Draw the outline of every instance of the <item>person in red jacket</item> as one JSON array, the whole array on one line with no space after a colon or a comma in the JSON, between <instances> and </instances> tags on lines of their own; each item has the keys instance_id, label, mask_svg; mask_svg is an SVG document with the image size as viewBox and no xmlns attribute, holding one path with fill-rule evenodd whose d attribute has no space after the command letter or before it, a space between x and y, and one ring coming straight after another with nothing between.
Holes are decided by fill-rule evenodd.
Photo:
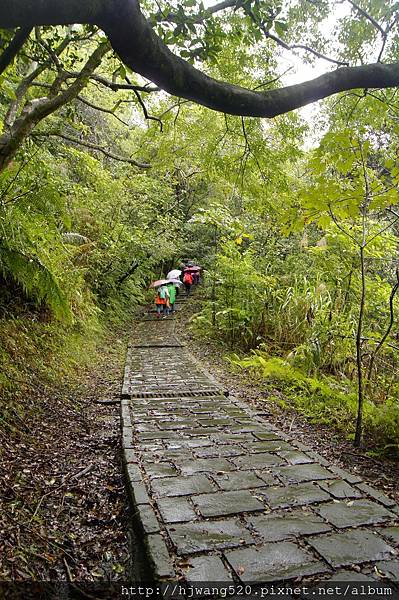
<instances>
[{"instance_id":1,"label":"person in red jacket","mask_svg":"<svg viewBox=\"0 0 399 600\"><path fill-rule=\"evenodd\" d=\"M183 279L183 283L185 287L186 295L187 296L189 296L190 295L191 287L193 283L193 279L192 274L188 271L184 273Z\"/></svg>"}]
</instances>

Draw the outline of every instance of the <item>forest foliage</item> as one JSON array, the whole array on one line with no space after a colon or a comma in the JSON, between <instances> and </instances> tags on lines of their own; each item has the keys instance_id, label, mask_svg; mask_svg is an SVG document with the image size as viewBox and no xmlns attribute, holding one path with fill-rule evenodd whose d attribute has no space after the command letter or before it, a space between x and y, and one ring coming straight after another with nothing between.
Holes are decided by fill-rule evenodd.
<instances>
[{"instance_id":1,"label":"forest foliage","mask_svg":"<svg viewBox=\"0 0 399 600\"><path fill-rule=\"evenodd\" d=\"M200 312L191 321L196 332L222 345L231 362L250 372L281 405L302 412L308 419L340 428L359 443L362 432L365 443L392 453L399 449L399 346L397 320L399 206L398 115L396 91L350 92L324 102L313 124L293 112L270 121L217 114L188 102L166 97L133 76L123 67L99 32L89 27L36 28L14 62L2 74L0 101L2 159L0 173L0 394L9 401L29 371L55 376L58 355L66 365L79 358L107 325L128 319L134 309L148 299L147 284L188 255L206 267ZM202 59L210 74L254 87L260 68L271 78L277 69L277 56L257 36L250 19L243 39L235 10L228 19L212 19L201 44L189 46L185 38L196 25L177 13L174 30L163 20L158 32L175 40L181 54L193 61ZM368 21L341 28L340 51L351 54L375 42ZM294 36L301 33L294 8L282 18L270 17L278 34ZM316 47L322 47L315 28L308 31ZM388 46L390 57L395 59L396 45ZM260 45L257 54L250 49L252 43ZM375 5L376 17L380 18L381 7Z\"/></svg>"}]
</instances>

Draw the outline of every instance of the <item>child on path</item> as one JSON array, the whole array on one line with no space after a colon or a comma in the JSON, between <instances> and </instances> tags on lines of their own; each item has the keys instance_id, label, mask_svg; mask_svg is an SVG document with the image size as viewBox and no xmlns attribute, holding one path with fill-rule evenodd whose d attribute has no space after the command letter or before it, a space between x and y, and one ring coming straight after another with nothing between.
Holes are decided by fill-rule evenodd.
<instances>
[{"instance_id":1,"label":"child on path","mask_svg":"<svg viewBox=\"0 0 399 600\"><path fill-rule=\"evenodd\" d=\"M157 314L157 318L160 318L162 313L166 316L168 307L169 299L169 292L167 286L163 285L158 290L155 300Z\"/></svg>"}]
</instances>

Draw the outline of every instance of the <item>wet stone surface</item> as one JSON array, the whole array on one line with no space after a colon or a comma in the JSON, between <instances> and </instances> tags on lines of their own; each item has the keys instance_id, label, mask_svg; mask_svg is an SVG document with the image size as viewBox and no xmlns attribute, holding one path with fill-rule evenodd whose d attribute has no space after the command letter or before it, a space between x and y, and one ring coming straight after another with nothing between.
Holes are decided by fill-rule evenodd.
<instances>
[{"instance_id":1,"label":"wet stone surface","mask_svg":"<svg viewBox=\"0 0 399 600\"><path fill-rule=\"evenodd\" d=\"M273 512L266 515L255 516L247 520L258 534L259 533L266 542L280 541L288 538L300 535L307 535L329 531L332 528L327 524L318 516L311 512L306 512L302 510L294 510L296 511Z\"/></svg>"},{"instance_id":2,"label":"wet stone surface","mask_svg":"<svg viewBox=\"0 0 399 600\"><path fill-rule=\"evenodd\" d=\"M195 476L178 477L158 479L154 480L151 485L154 492L159 496L181 496L205 493L215 491L215 487L211 483L209 479L203 474L199 474Z\"/></svg>"},{"instance_id":3,"label":"wet stone surface","mask_svg":"<svg viewBox=\"0 0 399 600\"><path fill-rule=\"evenodd\" d=\"M252 472L234 472L227 474L214 475L213 478L221 489L226 491L233 490L247 489L263 487L265 486L265 481Z\"/></svg>"},{"instance_id":4,"label":"wet stone surface","mask_svg":"<svg viewBox=\"0 0 399 600\"><path fill-rule=\"evenodd\" d=\"M226 552L226 558L236 572L240 573L240 579L244 582L257 582L282 581L294 578L300 575L302 576L325 572L327 569L325 565L315 559L312 555L296 545L290 542L278 542L271 544L266 544L259 548L248 548Z\"/></svg>"},{"instance_id":5,"label":"wet stone surface","mask_svg":"<svg viewBox=\"0 0 399 600\"><path fill-rule=\"evenodd\" d=\"M195 553L207 550L222 549L254 543L253 539L249 532L243 527L239 521L229 520L223 520L221 521L205 521L201 523L191 523L176 525L170 530L170 536L177 549L177 554L186 554Z\"/></svg>"},{"instance_id":6,"label":"wet stone surface","mask_svg":"<svg viewBox=\"0 0 399 600\"><path fill-rule=\"evenodd\" d=\"M305 483L305 484L280 487L271 487L261 491L268 505L273 509L280 508L287 508L317 503L317 502L329 500L330 496L313 483Z\"/></svg>"},{"instance_id":7,"label":"wet stone surface","mask_svg":"<svg viewBox=\"0 0 399 600\"><path fill-rule=\"evenodd\" d=\"M330 481L320 481L318 484L320 488L330 494L336 499L357 498L361 497L360 491L355 488L344 481L340 480L334 480Z\"/></svg>"},{"instance_id":8,"label":"wet stone surface","mask_svg":"<svg viewBox=\"0 0 399 600\"><path fill-rule=\"evenodd\" d=\"M265 505L256 498L247 490L239 490L241 491L222 492L215 494L207 494L194 497L193 500L200 512L205 517L215 517L223 515L231 515L246 512L261 511L265 509Z\"/></svg>"},{"instance_id":9,"label":"wet stone surface","mask_svg":"<svg viewBox=\"0 0 399 600\"><path fill-rule=\"evenodd\" d=\"M380 573L388 581L397 581L399 574L399 510L391 499L361 481L359 477L327 463L319 454L267 422L267 405L262 414L255 412L233 396L226 397L213 379L207 376L180 343L173 318L157 322L155 318L136 324L124 377L122 413L122 444L127 485L137 502L132 508L134 519L140 521L145 551L154 576L182 582L225 581L245 582L302 581L332 580L346 572L355 580L360 576L378 579Z\"/></svg>"},{"instance_id":10,"label":"wet stone surface","mask_svg":"<svg viewBox=\"0 0 399 600\"><path fill-rule=\"evenodd\" d=\"M372 532L368 530L352 530L344 532L310 538L309 542L326 561L333 567L339 567L371 561L377 561L389 557L394 550L383 539Z\"/></svg>"},{"instance_id":11,"label":"wet stone surface","mask_svg":"<svg viewBox=\"0 0 399 600\"><path fill-rule=\"evenodd\" d=\"M380 505L368 500L353 500L351 501L330 503L321 506L316 509L317 513L330 523L338 528L342 528L359 525L377 524L394 518L394 515Z\"/></svg>"}]
</instances>

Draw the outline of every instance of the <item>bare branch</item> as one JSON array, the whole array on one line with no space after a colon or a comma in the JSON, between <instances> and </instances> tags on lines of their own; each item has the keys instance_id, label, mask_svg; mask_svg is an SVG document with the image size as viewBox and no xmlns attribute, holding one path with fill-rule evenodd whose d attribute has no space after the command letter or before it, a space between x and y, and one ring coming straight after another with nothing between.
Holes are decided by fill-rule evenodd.
<instances>
[{"instance_id":1,"label":"bare branch","mask_svg":"<svg viewBox=\"0 0 399 600\"><path fill-rule=\"evenodd\" d=\"M81 96L77 96L77 100L78 100L84 104L95 110L109 114L110 114L125 126L129 126L129 124L118 116L115 112L115 109L109 109L102 107L99 106L92 103L83 97Z\"/></svg>"},{"instance_id":2,"label":"bare branch","mask_svg":"<svg viewBox=\"0 0 399 600\"><path fill-rule=\"evenodd\" d=\"M106 148L97 144L87 141L62 133L55 131L49 131L44 133L35 133L33 137L49 137L51 136L58 137L72 143L88 148L95 150L100 152L107 157L117 161L131 164L142 169L148 169L152 166L147 163L142 163L134 159L117 155Z\"/></svg>"},{"instance_id":3,"label":"bare branch","mask_svg":"<svg viewBox=\"0 0 399 600\"><path fill-rule=\"evenodd\" d=\"M149 120L153 120L159 123L160 125L160 131L163 132L163 124L161 119L157 117L149 115L146 107L138 91L134 89L134 93L143 111L145 119Z\"/></svg>"},{"instance_id":4,"label":"bare branch","mask_svg":"<svg viewBox=\"0 0 399 600\"><path fill-rule=\"evenodd\" d=\"M386 33L382 26L368 13L354 2L353 0L347 0L351 5L357 12L368 20L373 26L375 28L385 37Z\"/></svg>"},{"instance_id":5,"label":"bare branch","mask_svg":"<svg viewBox=\"0 0 399 600\"><path fill-rule=\"evenodd\" d=\"M141 92L148 93L159 91L162 88L152 86L151 88L149 84L142 86L129 83L120 83L111 81L106 79L106 78L96 74L93 74L90 79L99 83L106 87L110 88L113 91L125 90L129 90ZM80 74L71 71L68 75L74 78Z\"/></svg>"},{"instance_id":6,"label":"bare branch","mask_svg":"<svg viewBox=\"0 0 399 600\"><path fill-rule=\"evenodd\" d=\"M3 52L0 57L0 75L4 72L11 63L23 46L29 37L33 27L21 27L16 33L12 40L8 46Z\"/></svg>"}]
</instances>

